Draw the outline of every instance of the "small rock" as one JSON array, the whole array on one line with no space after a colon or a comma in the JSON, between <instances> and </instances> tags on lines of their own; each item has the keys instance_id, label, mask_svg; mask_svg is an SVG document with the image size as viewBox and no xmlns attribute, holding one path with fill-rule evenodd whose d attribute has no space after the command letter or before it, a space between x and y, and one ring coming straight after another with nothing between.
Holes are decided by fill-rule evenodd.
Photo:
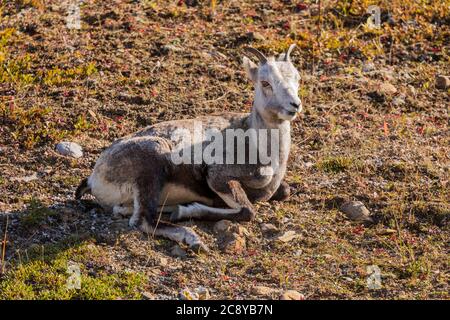
<instances>
[{"instance_id":1,"label":"small rock","mask_svg":"<svg viewBox=\"0 0 450 320\"><path fill-rule=\"evenodd\" d=\"M397 89L393 85L388 82L385 82L379 85L379 89L380 93L384 94L385 95L392 95L396 93L397 91Z\"/></svg>"},{"instance_id":2,"label":"small rock","mask_svg":"<svg viewBox=\"0 0 450 320\"><path fill-rule=\"evenodd\" d=\"M168 44L163 46L162 47L163 52L167 53L170 52L179 52L183 51L183 49L175 46L173 45Z\"/></svg>"},{"instance_id":3,"label":"small rock","mask_svg":"<svg viewBox=\"0 0 450 320\"><path fill-rule=\"evenodd\" d=\"M213 228L214 232L218 234L223 233L228 231L232 225L232 222L228 220L221 220L216 223L215 224Z\"/></svg>"},{"instance_id":4,"label":"small rock","mask_svg":"<svg viewBox=\"0 0 450 320\"><path fill-rule=\"evenodd\" d=\"M416 97L417 93L415 88L413 87L415 86L409 85L408 84L408 89L410 94L414 97Z\"/></svg>"},{"instance_id":5,"label":"small rock","mask_svg":"<svg viewBox=\"0 0 450 320\"><path fill-rule=\"evenodd\" d=\"M264 223L262 224L261 225L261 230L263 233L272 234L278 232L278 228L275 225L271 224Z\"/></svg>"},{"instance_id":6,"label":"small rock","mask_svg":"<svg viewBox=\"0 0 450 320\"><path fill-rule=\"evenodd\" d=\"M208 300L210 297L209 290L206 288L202 286L199 287L192 290L186 288L182 290L179 294L179 298L182 300Z\"/></svg>"},{"instance_id":7,"label":"small rock","mask_svg":"<svg viewBox=\"0 0 450 320\"><path fill-rule=\"evenodd\" d=\"M305 300L305 296L297 291L293 290L288 290L284 292L283 292L281 296L280 295L280 300Z\"/></svg>"},{"instance_id":8,"label":"small rock","mask_svg":"<svg viewBox=\"0 0 450 320\"><path fill-rule=\"evenodd\" d=\"M164 257L161 257L159 260L159 265L163 267L167 266L168 264L168 259Z\"/></svg>"},{"instance_id":9,"label":"small rock","mask_svg":"<svg viewBox=\"0 0 450 320\"><path fill-rule=\"evenodd\" d=\"M405 104L405 101L403 97L401 96L399 96L397 97L392 100L392 104L395 106L401 106Z\"/></svg>"},{"instance_id":10,"label":"small rock","mask_svg":"<svg viewBox=\"0 0 450 320\"><path fill-rule=\"evenodd\" d=\"M171 249L171 255L175 257L181 258L185 258L187 255L186 251L183 249L178 245L174 245Z\"/></svg>"},{"instance_id":11,"label":"small rock","mask_svg":"<svg viewBox=\"0 0 450 320\"><path fill-rule=\"evenodd\" d=\"M248 236L249 234L248 230L244 227L239 224L235 224L228 220L221 220L216 223L213 228L214 232L217 234L226 236L227 234L229 235L235 233L241 236Z\"/></svg>"},{"instance_id":12,"label":"small rock","mask_svg":"<svg viewBox=\"0 0 450 320\"><path fill-rule=\"evenodd\" d=\"M79 158L83 156L82 147L76 143L72 142L61 142L56 145L56 151L61 154L65 156L69 156L75 158Z\"/></svg>"},{"instance_id":13,"label":"small rock","mask_svg":"<svg viewBox=\"0 0 450 320\"><path fill-rule=\"evenodd\" d=\"M297 232L290 230L292 231L288 231L281 235L274 239L285 243L292 241L294 239L299 237L300 235L296 233Z\"/></svg>"},{"instance_id":14,"label":"small rock","mask_svg":"<svg viewBox=\"0 0 450 320\"><path fill-rule=\"evenodd\" d=\"M266 40L264 36L261 34L257 32L249 32L248 34L247 32L247 37L252 41L264 41Z\"/></svg>"},{"instance_id":15,"label":"small rock","mask_svg":"<svg viewBox=\"0 0 450 320\"><path fill-rule=\"evenodd\" d=\"M231 231L234 233L238 234L240 236L246 236L246 237L250 236L250 234L248 230L246 228L239 224L235 224L231 227Z\"/></svg>"},{"instance_id":16,"label":"small rock","mask_svg":"<svg viewBox=\"0 0 450 320\"><path fill-rule=\"evenodd\" d=\"M305 162L304 165L305 168L310 168L314 166L314 163L309 161L307 162Z\"/></svg>"},{"instance_id":17,"label":"small rock","mask_svg":"<svg viewBox=\"0 0 450 320\"><path fill-rule=\"evenodd\" d=\"M348 201L341 205L340 210L350 219L354 221L365 222L373 222L373 220L370 216L370 212L361 201Z\"/></svg>"},{"instance_id":18,"label":"small rock","mask_svg":"<svg viewBox=\"0 0 450 320\"><path fill-rule=\"evenodd\" d=\"M208 300L210 298L210 294L208 289L202 286L201 286L197 288L196 287L195 292L198 296L199 300Z\"/></svg>"},{"instance_id":19,"label":"small rock","mask_svg":"<svg viewBox=\"0 0 450 320\"><path fill-rule=\"evenodd\" d=\"M362 71L365 73L370 72L375 70L375 65L371 62L366 62L362 67Z\"/></svg>"},{"instance_id":20,"label":"small rock","mask_svg":"<svg viewBox=\"0 0 450 320\"><path fill-rule=\"evenodd\" d=\"M143 292L142 294L142 298L146 300L155 300L155 296L149 292Z\"/></svg>"},{"instance_id":21,"label":"small rock","mask_svg":"<svg viewBox=\"0 0 450 320\"><path fill-rule=\"evenodd\" d=\"M179 294L179 299L182 300L199 300L199 297L197 293L193 292L188 289L183 289Z\"/></svg>"},{"instance_id":22,"label":"small rock","mask_svg":"<svg viewBox=\"0 0 450 320\"><path fill-rule=\"evenodd\" d=\"M251 293L258 296L268 296L278 291L278 290L264 286L256 286L252 288Z\"/></svg>"},{"instance_id":23,"label":"small rock","mask_svg":"<svg viewBox=\"0 0 450 320\"><path fill-rule=\"evenodd\" d=\"M222 252L233 254L238 254L243 252L246 248L246 242L245 238L235 233L232 234L227 236L223 239L219 245L219 249L220 248Z\"/></svg>"},{"instance_id":24,"label":"small rock","mask_svg":"<svg viewBox=\"0 0 450 320\"><path fill-rule=\"evenodd\" d=\"M348 282L353 282L354 280L352 278L348 277L343 277L344 280Z\"/></svg>"},{"instance_id":25,"label":"small rock","mask_svg":"<svg viewBox=\"0 0 450 320\"><path fill-rule=\"evenodd\" d=\"M446 89L450 88L450 77L441 75L437 75L435 80L436 82L436 88L441 89Z\"/></svg>"}]
</instances>

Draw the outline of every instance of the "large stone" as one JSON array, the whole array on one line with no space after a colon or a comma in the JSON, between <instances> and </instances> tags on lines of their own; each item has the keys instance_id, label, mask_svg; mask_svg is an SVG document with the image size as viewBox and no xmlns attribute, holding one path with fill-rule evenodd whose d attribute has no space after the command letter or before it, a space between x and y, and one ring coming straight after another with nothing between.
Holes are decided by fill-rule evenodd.
<instances>
[{"instance_id":1,"label":"large stone","mask_svg":"<svg viewBox=\"0 0 450 320\"><path fill-rule=\"evenodd\" d=\"M79 158L83 156L82 147L78 144L77 143L64 141L65 142L61 142L56 145L56 151L62 155L71 157L75 158Z\"/></svg>"}]
</instances>

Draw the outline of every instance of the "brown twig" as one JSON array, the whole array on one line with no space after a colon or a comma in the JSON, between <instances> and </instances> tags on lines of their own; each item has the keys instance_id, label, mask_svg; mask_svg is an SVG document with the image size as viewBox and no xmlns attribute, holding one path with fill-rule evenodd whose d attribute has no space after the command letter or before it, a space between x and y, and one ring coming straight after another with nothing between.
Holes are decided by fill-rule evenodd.
<instances>
[{"instance_id":1,"label":"brown twig","mask_svg":"<svg viewBox=\"0 0 450 320\"><path fill-rule=\"evenodd\" d=\"M163 203L161 207L161 209L159 213L158 219L152 234L152 238L154 238L155 233L158 226L159 222L160 221L163 210L168 197L168 193L167 193Z\"/></svg>"},{"instance_id":2,"label":"brown twig","mask_svg":"<svg viewBox=\"0 0 450 320\"><path fill-rule=\"evenodd\" d=\"M7 235L7 231L9 219L9 217L7 214L6 219L6 223L4 237L2 247L2 255L1 264L2 268L1 270L1 274L4 274L5 270L5 262L4 264L5 259L6 247Z\"/></svg>"}]
</instances>

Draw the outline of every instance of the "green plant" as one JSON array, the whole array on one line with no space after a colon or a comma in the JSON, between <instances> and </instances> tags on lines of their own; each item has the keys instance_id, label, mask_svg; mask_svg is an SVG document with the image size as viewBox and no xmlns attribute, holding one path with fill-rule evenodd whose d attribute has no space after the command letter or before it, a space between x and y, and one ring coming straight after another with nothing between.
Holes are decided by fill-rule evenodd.
<instances>
[{"instance_id":1,"label":"green plant","mask_svg":"<svg viewBox=\"0 0 450 320\"><path fill-rule=\"evenodd\" d=\"M46 222L47 218L56 215L56 213L43 204L39 199L32 198L28 204L26 212L21 216L21 222L23 226L31 228L39 226L45 222Z\"/></svg>"}]
</instances>

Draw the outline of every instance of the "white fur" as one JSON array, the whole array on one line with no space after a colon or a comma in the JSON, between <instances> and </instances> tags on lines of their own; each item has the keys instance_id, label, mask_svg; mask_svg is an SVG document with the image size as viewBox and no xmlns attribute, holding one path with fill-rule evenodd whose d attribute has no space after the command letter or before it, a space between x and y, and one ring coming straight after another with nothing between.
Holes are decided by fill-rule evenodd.
<instances>
[{"instance_id":1,"label":"white fur","mask_svg":"<svg viewBox=\"0 0 450 320\"><path fill-rule=\"evenodd\" d=\"M127 204L132 203L133 199L133 192L134 186L130 184L122 184L120 185L108 182L99 174L94 170L94 173L89 177L88 181L88 185L90 186L92 194L102 206L111 207L111 208L117 205Z\"/></svg>"},{"instance_id":2,"label":"white fur","mask_svg":"<svg viewBox=\"0 0 450 320\"><path fill-rule=\"evenodd\" d=\"M201 202L212 205L212 200L208 198L199 195L193 191L181 185L172 183L169 183L164 186L160 200L160 205L168 205L168 206L194 202Z\"/></svg>"}]
</instances>

